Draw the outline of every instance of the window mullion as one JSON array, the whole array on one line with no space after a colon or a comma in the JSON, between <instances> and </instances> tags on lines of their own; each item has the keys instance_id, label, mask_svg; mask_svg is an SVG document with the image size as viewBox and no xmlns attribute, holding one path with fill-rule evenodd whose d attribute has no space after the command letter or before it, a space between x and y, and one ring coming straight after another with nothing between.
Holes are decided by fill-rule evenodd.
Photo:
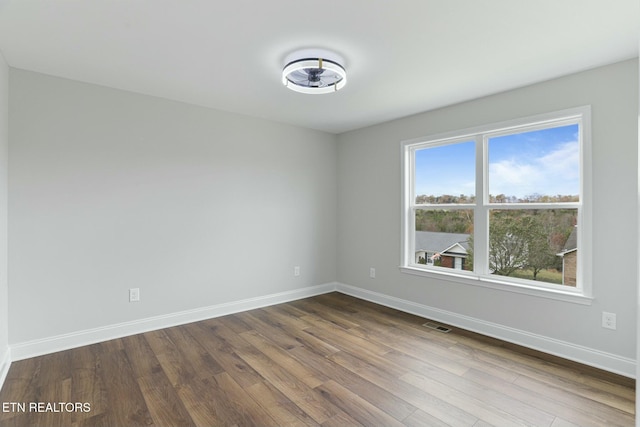
<instances>
[{"instance_id":1,"label":"window mullion","mask_svg":"<svg viewBox=\"0 0 640 427\"><path fill-rule=\"evenodd\" d=\"M486 207L488 197L486 189L487 185L487 175L486 144L481 134L475 136L476 148L476 206L474 212L474 273L481 275L488 274L488 213Z\"/></svg>"}]
</instances>

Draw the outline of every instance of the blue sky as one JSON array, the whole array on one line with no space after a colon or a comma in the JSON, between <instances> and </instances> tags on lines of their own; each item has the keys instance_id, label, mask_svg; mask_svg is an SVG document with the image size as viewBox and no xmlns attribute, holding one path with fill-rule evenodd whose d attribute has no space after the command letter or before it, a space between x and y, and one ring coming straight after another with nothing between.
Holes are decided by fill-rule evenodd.
<instances>
[{"instance_id":1,"label":"blue sky","mask_svg":"<svg viewBox=\"0 0 640 427\"><path fill-rule=\"evenodd\" d=\"M578 124L492 138L489 142L489 192L494 195L503 194L510 196L522 197L536 193L544 195L577 195L579 191L579 157ZM416 194L437 195L447 194L454 195L473 195L475 191L475 143L470 141L420 150L416 154Z\"/></svg>"}]
</instances>

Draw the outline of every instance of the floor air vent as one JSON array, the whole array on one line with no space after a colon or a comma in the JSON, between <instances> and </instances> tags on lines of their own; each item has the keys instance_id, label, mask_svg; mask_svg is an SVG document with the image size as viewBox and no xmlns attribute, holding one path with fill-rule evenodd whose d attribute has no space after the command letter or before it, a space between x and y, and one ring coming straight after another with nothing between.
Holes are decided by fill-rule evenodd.
<instances>
[{"instance_id":1,"label":"floor air vent","mask_svg":"<svg viewBox=\"0 0 640 427\"><path fill-rule=\"evenodd\" d=\"M451 329L442 325L432 322L428 322L423 324L423 326L439 331L439 332L448 333L452 330Z\"/></svg>"}]
</instances>

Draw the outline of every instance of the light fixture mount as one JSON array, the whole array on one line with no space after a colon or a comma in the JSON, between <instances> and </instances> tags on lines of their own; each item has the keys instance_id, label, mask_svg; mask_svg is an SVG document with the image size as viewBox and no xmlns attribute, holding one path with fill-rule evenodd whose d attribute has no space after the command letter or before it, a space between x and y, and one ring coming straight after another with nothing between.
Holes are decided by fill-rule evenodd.
<instances>
[{"instance_id":1,"label":"light fixture mount","mask_svg":"<svg viewBox=\"0 0 640 427\"><path fill-rule=\"evenodd\" d=\"M319 94L335 92L345 86L347 80L342 58L335 53L321 49L307 49L294 52L287 56L282 74L282 82L288 88L297 92L312 94Z\"/></svg>"}]
</instances>

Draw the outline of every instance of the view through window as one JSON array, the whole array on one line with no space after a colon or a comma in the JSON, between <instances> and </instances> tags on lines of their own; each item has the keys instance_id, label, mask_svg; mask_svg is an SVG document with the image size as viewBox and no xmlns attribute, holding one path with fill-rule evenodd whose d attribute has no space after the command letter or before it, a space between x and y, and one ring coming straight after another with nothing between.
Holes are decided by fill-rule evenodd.
<instances>
[{"instance_id":1,"label":"view through window","mask_svg":"<svg viewBox=\"0 0 640 427\"><path fill-rule=\"evenodd\" d=\"M584 109L539 121L525 121L505 127L487 127L471 134L404 143L405 155L405 194L405 265L433 272L453 272L507 283L526 284L551 288L558 287L580 289L580 255L583 197L582 168L586 119Z\"/></svg>"}]
</instances>

